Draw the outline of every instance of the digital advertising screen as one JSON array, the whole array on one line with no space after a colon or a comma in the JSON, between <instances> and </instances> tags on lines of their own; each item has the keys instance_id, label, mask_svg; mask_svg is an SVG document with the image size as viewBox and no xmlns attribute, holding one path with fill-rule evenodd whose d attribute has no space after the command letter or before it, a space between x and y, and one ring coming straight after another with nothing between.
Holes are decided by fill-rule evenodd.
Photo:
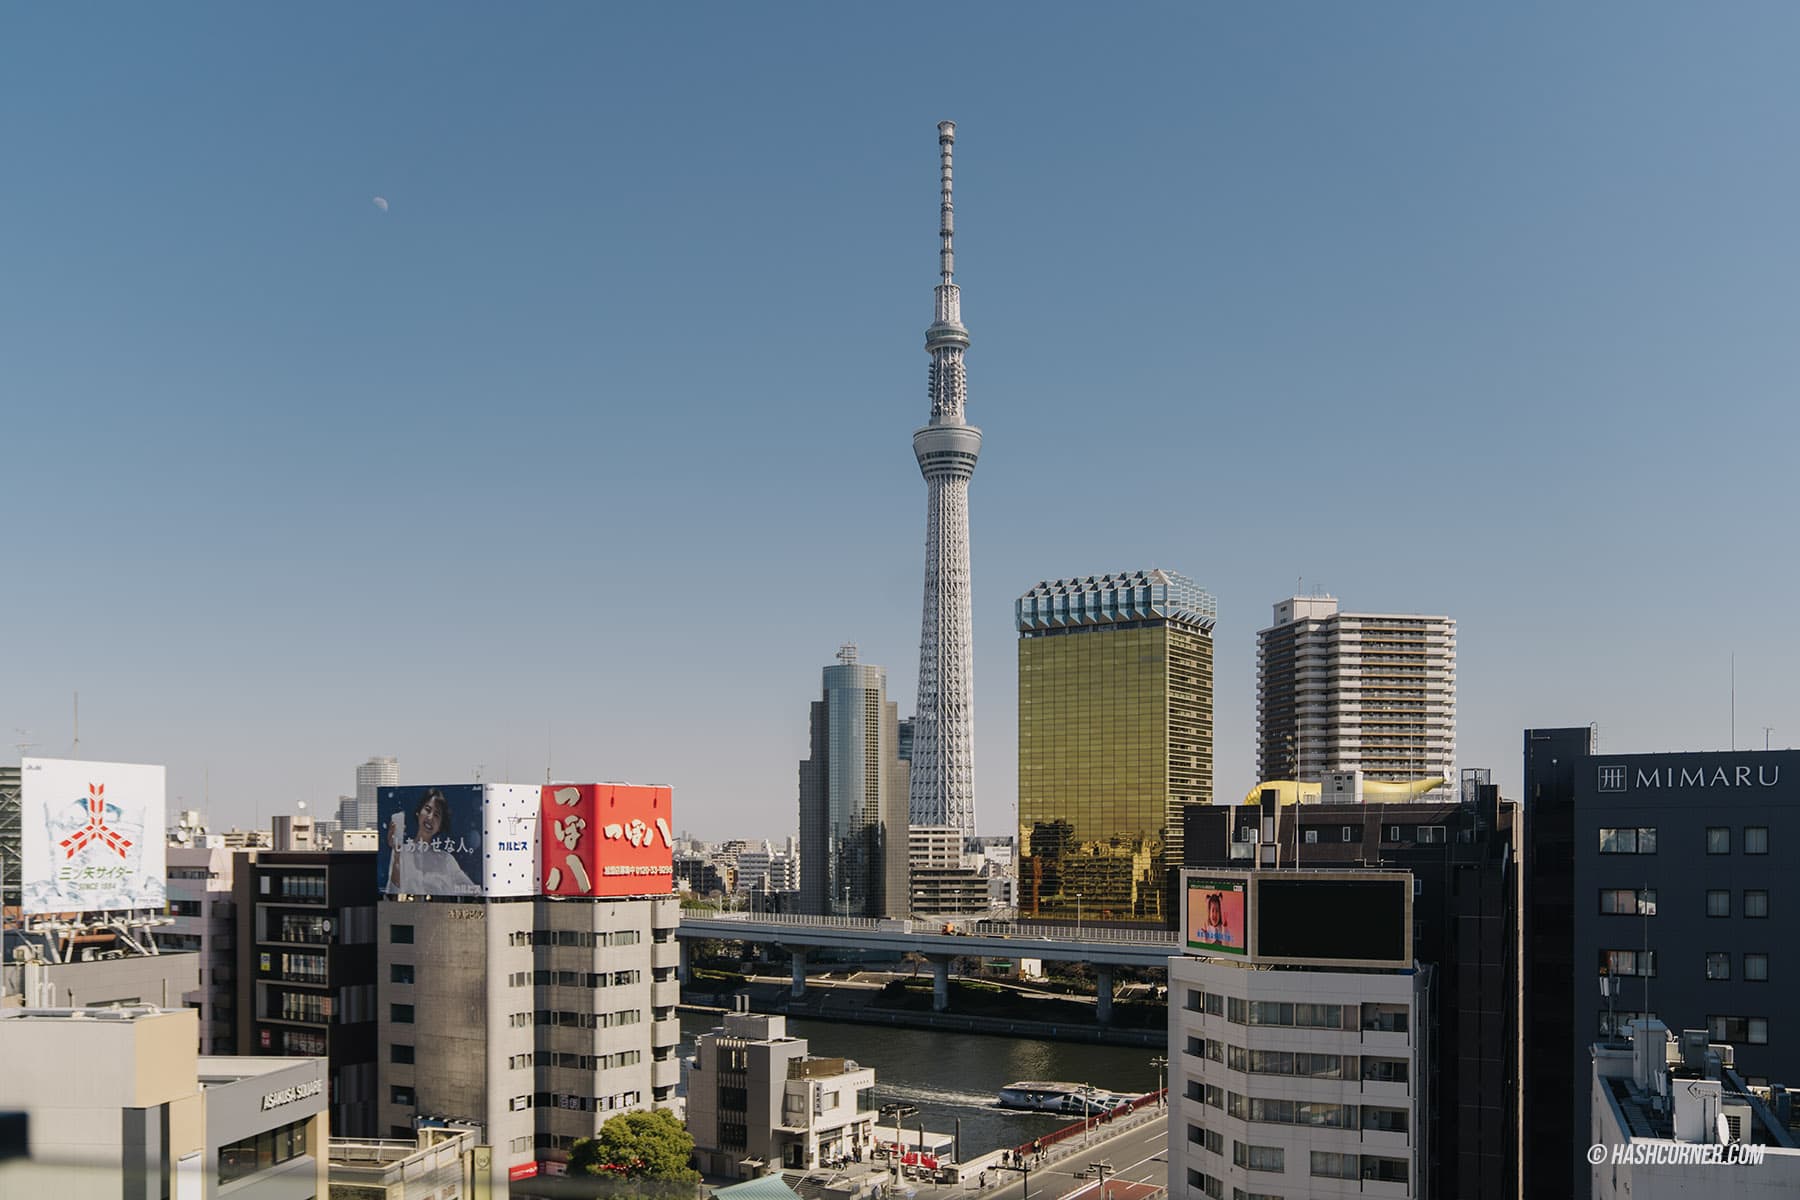
<instances>
[{"instance_id":1,"label":"digital advertising screen","mask_svg":"<svg viewBox=\"0 0 1800 1200\"><path fill-rule=\"evenodd\" d=\"M23 912L35 914L164 908L166 901L165 767L156 765L27 758L21 759L21 903Z\"/></svg>"},{"instance_id":2,"label":"digital advertising screen","mask_svg":"<svg viewBox=\"0 0 1800 1200\"><path fill-rule=\"evenodd\" d=\"M1248 878L1241 876L1189 876L1186 881L1184 926L1186 949L1192 953L1247 957L1249 952L1249 914L1250 906Z\"/></svg>"},{"instance_id":3,"label":"digital advertising screen","mask_svg":"<svg viewBox=\"0 0 1800 1200\"><path fill-rule=\"evenodd\" d=\"M1256 877L1256 959L1261 961L1315 964L1410 965L1411 956L1411 875L1384 875L1373 877L1361 872L1318 877L1263 872Z\"/></svg>"}]
</instances>

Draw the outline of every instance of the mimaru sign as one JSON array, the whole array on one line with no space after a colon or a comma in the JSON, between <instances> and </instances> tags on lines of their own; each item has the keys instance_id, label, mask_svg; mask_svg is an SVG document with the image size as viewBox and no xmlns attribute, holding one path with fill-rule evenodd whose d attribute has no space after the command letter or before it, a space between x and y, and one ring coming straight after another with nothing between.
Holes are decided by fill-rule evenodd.
<instances>
[{"instance_id":1,"label":"mimaru sign","mask_svg":"<svg viewBox=\"0 0 1800 1200\"><path fill-rule=\"evenodd\" d=\"M1751 765L1739 764L1708 766L1671 766L1647 768L1617 763L1598 766L1598 792L1615 793L1633 790L1668 789L1771 788L1778 785L1780 778L1780 763Z\"/></svg>"}]
</instances>

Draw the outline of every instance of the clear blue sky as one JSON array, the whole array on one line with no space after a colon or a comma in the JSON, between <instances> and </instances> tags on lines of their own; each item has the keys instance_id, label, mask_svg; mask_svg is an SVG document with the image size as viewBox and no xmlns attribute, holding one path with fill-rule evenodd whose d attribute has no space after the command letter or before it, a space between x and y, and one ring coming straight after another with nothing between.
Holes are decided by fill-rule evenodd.
<instances>
[{"instance_id":1,"label":"clear blue sky","mask_svg":"<svg viewBox=\"0 0 1800 1200\"><path fill-rule=\"evenodd\" d=\"M1800 299L1800 15L1790 5L918 6L913 5L9 7L0 18L0 477L7 553L0 736L67 753L71 692L81 691L83 756L168 763L172 805L210 795L216 825L333 801L368 754L398 754L406 781L542 777L549 743L557 775L671 782L684 827L712 837L788 832L809 702L838 642L856 639L909 710L916 662L925 496L908 439L927 414L923 341L934 281L936 121L959 122L957 196L973 419L987 434L972 493L980 825L1011 826L1016 774L1013 598L1040 578L1160 565L1189 573L1218 596L1218 794L1251 785L1255 631L1302 577L1355 609L1448 612L1460 621L1460 757L1516 787L1522 727L1597 721L1611 749L1720 748L1729 742L1729 656L1736 651L1738 743L1800 744L1793 527Z\"/></svg>"}]
</instances>

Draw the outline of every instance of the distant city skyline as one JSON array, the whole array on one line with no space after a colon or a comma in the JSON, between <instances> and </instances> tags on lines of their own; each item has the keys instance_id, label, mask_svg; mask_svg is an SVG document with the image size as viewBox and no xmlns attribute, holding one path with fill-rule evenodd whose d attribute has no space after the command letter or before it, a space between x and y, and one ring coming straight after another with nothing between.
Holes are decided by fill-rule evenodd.
<instances>
[{"instance_id":1,"label":"distant city skyline","mask_svg":"<svg viewBox=\"0 0 1800 1200\"><path fill-rule=\"evenodd\" d=\"M913 717L919 626L919 324L937 194L931 127L953 118L964 163L957 281L981 299L969 389L990 432L971 497L977 828L1007 833L1017 818L1014 597L1061 572L1180 568L1215 597L1215 797L1242 796L1254 781L1255 639L1271 597L1326 588L1364 611L1455 615L1458 759L1518 795L1523 729L1598 724L1604 749L1724 748L1800 742L1799 633L1767 611L1800 586L1800 564L1778 551L1800 423L1796 210L1800 13L1773 6L1719 13L1510 6L1504 10L1119 10L970 10L948 38L900 10L566 9L513 13L449 6L247 11L223 6L115 13L101 28L57 7L15 10L0 48L0 145L13 169L0 193L0 393L8 402L8 658L0 730L33 755L67 755L79 690L83 757L167 764L170 809L204 808L217 828L334 806L371 750L398 757L404 781L626 779L672 785L678 826L714 838L788 833L818 667L845 640L888 669L888 696Z\"/></svg>"}]
</instances>

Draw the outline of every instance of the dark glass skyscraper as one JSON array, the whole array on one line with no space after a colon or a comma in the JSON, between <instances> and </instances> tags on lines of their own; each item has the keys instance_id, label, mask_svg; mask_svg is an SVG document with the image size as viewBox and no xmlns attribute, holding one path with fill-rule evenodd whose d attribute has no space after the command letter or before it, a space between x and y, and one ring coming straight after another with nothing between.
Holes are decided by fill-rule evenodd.
<instances>
[{"instance_id":1,"label":"dark glass skyscraper","mask_svg":"<svg viewBox=\"0 0 1800 1200\"><path fill-rule=\"evenodd\" d=\"M867 916L903 915L907 906L908 806L907 765L898 758L897 706L886 700L884 669L858 662L854 645L840 649L838 665L824 668L822 698L811 705L811 755L799 767L799 819L801 866L801 911L814 915Z\"/></svg>"}]
</instances>

